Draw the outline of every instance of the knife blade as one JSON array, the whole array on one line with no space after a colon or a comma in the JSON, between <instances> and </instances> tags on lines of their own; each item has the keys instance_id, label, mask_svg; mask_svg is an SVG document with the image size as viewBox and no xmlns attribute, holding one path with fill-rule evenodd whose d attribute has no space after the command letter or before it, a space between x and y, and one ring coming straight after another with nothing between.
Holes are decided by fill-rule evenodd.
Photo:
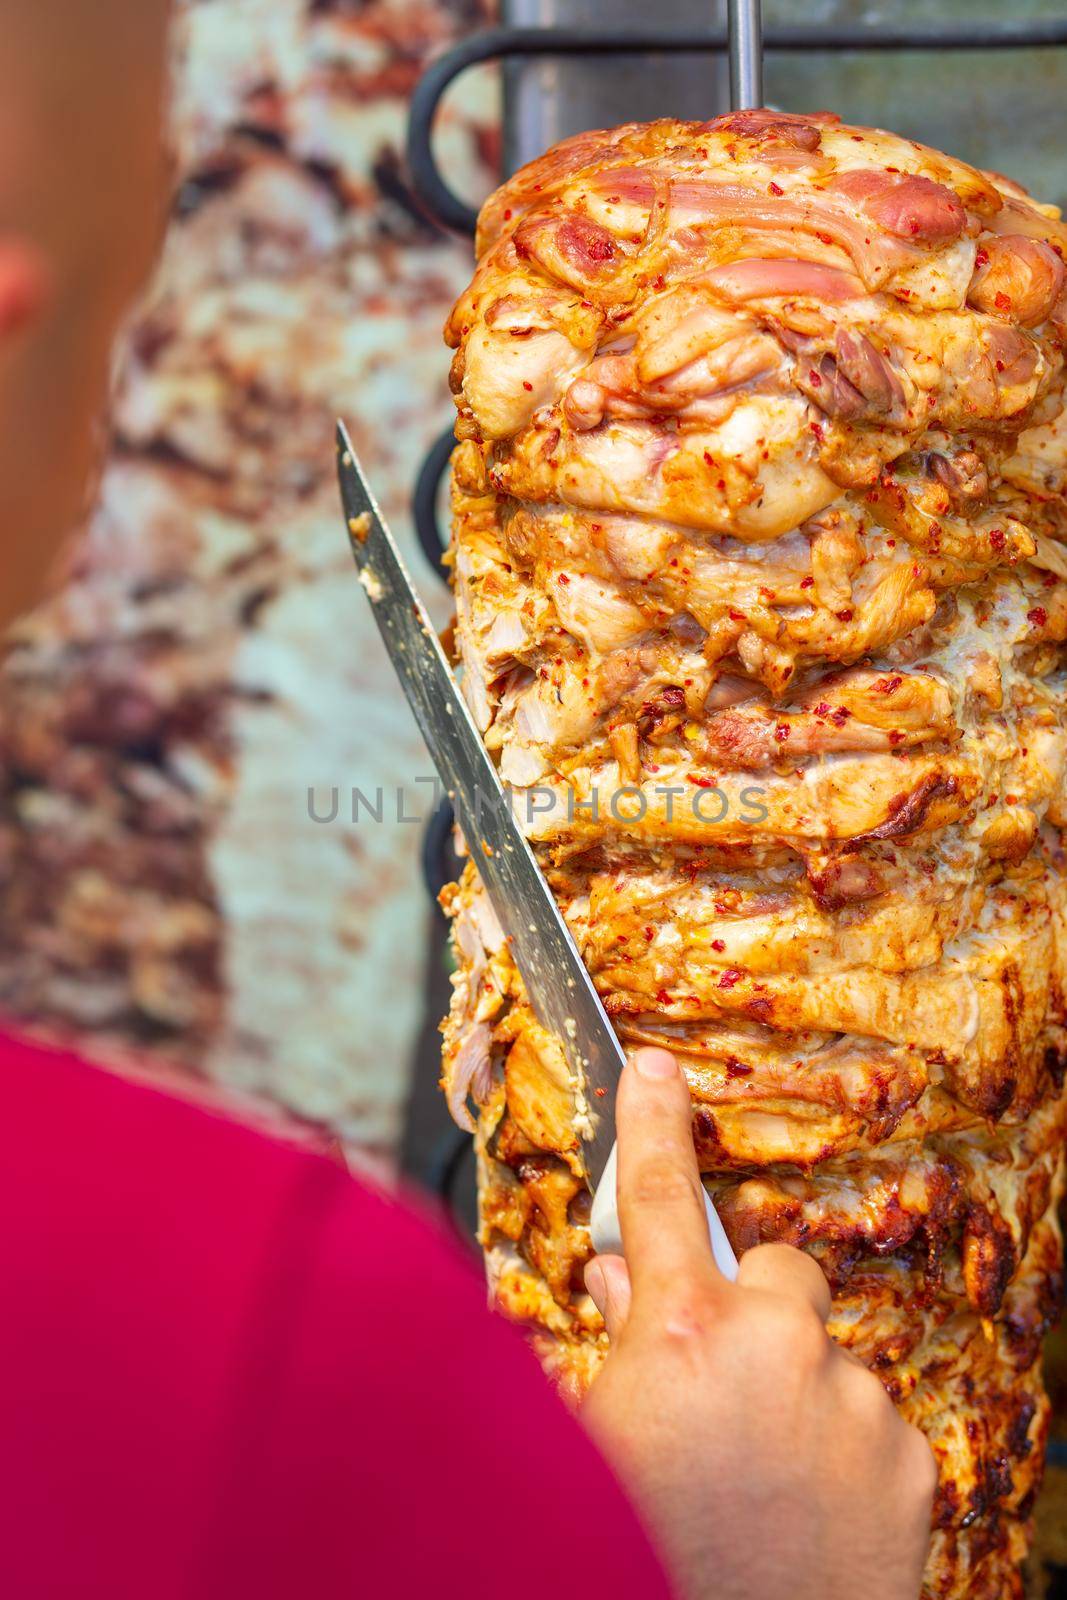
<instances>
[{"instance_id":1,"label":"knife blade","mask_svg":"<svg viewBox=\"0 0 1067 1600\"><path fill-rule=\"evenodd\" d=\"M615 1195L614 1124L616 1088L627 1058L563 916L513 812L511 801L489 754L356 455L344 423L337 422L338 477L353 559L389 656L439 774L539 1021L558 1040L573 1080L585 1168L595 1195L593 1225L597 1249L619 1248ZM716 1256L724 1270L736 1274L736 1262L716 1213L705 1195Z\"/></svg>"}]
</instances>

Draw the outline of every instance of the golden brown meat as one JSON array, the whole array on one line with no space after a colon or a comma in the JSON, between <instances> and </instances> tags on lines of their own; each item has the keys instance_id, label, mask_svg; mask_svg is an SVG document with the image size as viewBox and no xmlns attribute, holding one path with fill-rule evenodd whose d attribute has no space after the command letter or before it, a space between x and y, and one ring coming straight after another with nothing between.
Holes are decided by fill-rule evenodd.
<instances>
[{"instance_id":1,"label":"golden brown meat","mask_svg":"<svg viewBox=\"0 0 1067 1600\"><path fill-rule=\"evenodd\" d=\"M700 1164L736 1248L780 1238L812 1251L834 1288L833 1334L876 1370L903 1411L926 1431L942 1466L927 1599L1014 1595L1047 1426L1038 1345L1060 1295L1061 1245L1054 1214L1063 1183L1067 880L1063 843L1067 610L1066 227L1012 184L882 131L763 111L580 135L520 172L482 210L477 275L448 322L458 412L453 551L460 653L469 701L624 1042L665 1042L678 1052L691 1084ZM555 1042L536 1024L484 893L470 869L447 895L459 960L445 1050L445 1086L461 1121L476 1103L483 1237L496 1294L568 1389L579 1394L604 1354L604 1330L582 1286L588 1207L572 1086Z\"/></svg>"}]
</instances>

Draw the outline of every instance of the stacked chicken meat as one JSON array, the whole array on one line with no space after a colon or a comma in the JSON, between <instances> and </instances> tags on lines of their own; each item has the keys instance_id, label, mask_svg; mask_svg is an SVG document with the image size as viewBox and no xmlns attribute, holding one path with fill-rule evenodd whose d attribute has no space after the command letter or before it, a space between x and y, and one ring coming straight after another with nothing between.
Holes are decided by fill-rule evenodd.
<instances>
[{"instance_id":1,"label":"stacked chicken meat","mask_svg":"<svg viewBox=\"0 0 1067 1600\"><path fill-rule=\"evenodd\" d=\"M813 1253L834 1288L833 1335L879 1373L903 1412L927 1432L942 1468L926 1596L998 1600L1016 1593L1047 1426L1039 1343L1060 1298L1065 1030L1064 640L1067 635L1066 227L1013 183L883 132L761 110L692 125L669 121L578 136L517 174L482 211L477 275L449 322L460 443L455 458L454 541L458 647L470 703L625 1045L664 1043L677 1050L691 1084L700 1165L736 1249L783 1239ZM498 1303L531 1326L543 1358L578 1393L605 1354L605 1333L582 1284L589 1207L579 1133L589 1107L530 1008L483 891L470 869L447 895L459 966L446 1034L445 1085L457 1117L478 1129L483 1239Z\"/></svg>"}]
</instances>

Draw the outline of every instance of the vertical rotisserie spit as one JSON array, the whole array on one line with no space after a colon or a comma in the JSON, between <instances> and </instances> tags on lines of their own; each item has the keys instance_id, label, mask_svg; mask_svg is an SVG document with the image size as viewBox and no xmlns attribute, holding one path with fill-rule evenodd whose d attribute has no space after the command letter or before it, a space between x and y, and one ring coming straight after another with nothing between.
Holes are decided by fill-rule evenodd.
<instances>
[{"instance_id":1,"label":"vertical rotisserie spit","mask_svg":"<svg viewBox=\"0 0 1067 1600\"><path fill-rule=\"evenodd\" d=\"M882 131L844 127L834 116L741 112L702 125L667 121L578 136L523 170L488 201L480 220L477 276L447 325L458 409L453 541L460 655L470 702L624 1042L664 1042L678 1052L691 1083L700 1164L735 1247L781 1238L813 1252L835 1290L834 1335L874 1369L935 1446L942 1474L926 1595L991 1600L1014 1594L1047 1428L1038 1347L1060 1295L1064 1032L1064 643L1067 633L1067 425L1063 414L1067 228L1014 184ZM478 1129L483 1237L498 1303L531 1326L543 1359L575 1393L589 1381L606 1347L598 1316L582 1289L588 1207L577 1131L583 1097L534 1017L471 869L449 892L459 966L445 1048L445 1086L456 1118Z\"/></svg>"}]
</instances>

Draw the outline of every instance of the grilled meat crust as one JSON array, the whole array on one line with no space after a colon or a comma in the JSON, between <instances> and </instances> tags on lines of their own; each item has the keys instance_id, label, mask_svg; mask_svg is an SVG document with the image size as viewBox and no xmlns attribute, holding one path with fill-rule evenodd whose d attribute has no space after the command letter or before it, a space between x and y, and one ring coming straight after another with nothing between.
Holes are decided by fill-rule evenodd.
<instances>
[{"instance_id":1,"label":"grilled meat crust","mask_svg":"<svg viewBox=\"0 0 1067 1600\"><path fill-rule=\"evenodd\" d=\"M486 203L479 226L477 274L447 324L458 417L452 553L464 691L622 1039L674 1048L690 1081L699 1164L736 1249L778 1238L811 1251L834 1289L833 1335L878 1373L901 1410L928 1434L941 1468L926 1600L1015 1595L1048 1424L1038 1354L1063 1292L1057 1209L1064 1183L1067 1045L1064 646L1067 632L1067 411L1064 404L1067 227L1013 184L881 131L763 111L581 134L523 170ZM458 956L443 1078L455 1116L477 1133L483 1240L495 1295L570 1394L588 1385L607 1346L601 1321L582 1287L589 1207L578 1132L582 1104L557 1044L536 1022L487 899L471 867L445 894Z\"/></svg>"}]
</instances>

